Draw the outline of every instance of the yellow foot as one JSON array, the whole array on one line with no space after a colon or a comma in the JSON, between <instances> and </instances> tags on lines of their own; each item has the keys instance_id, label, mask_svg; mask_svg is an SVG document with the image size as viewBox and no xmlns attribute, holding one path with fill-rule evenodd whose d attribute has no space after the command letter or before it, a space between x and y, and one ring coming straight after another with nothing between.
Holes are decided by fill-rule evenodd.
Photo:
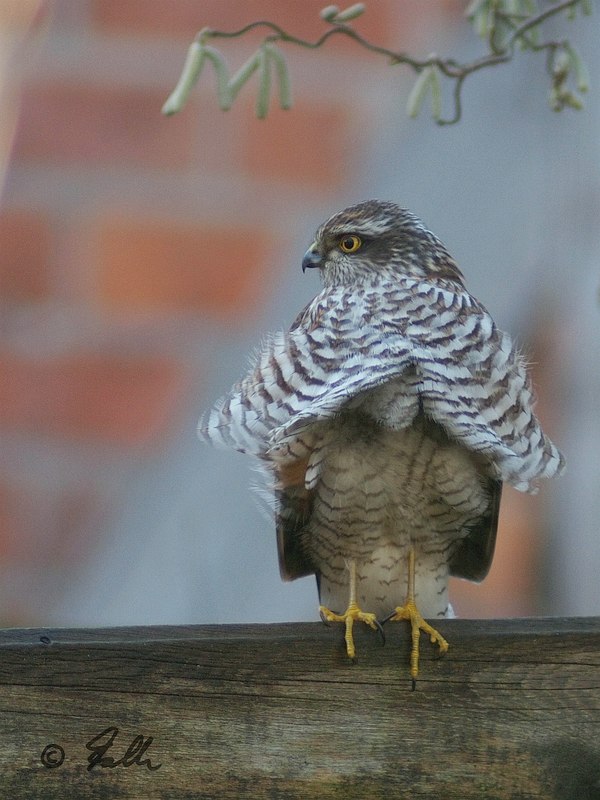
<instances>
[{"instance_id":1,"label":"yellow foot","mask_svg":"<svg viewBox=\"0 0 600 800\"><path fill-rule=\"evenodd\" d=\"M381 626L377 619L375 614L368 612L363 612L355 602L351 602L348 607L345 613L341 614L334 613L324 606L319 607L321 618L326 622L338 622L345 623L345 639L347 652L349 659L355 659L356 655L352 629L355 621L363 622L373 629L382 633Z\"/></svg>"},{"instance_id":2,"label":"yellow foot","mask_svg":"<svg viewBox=\"0 0 600 800\"><path fill-rule=\"evenodd\" d=\"M409 620L411 624L412 641L411 656L410 664L411 664L410 674L413 681L413 688L417 677L419 669L419 650L420 632L422 631L429 635L432 644L438 643L441 655L447 651L449 646L447 641L430 625L424 620L417 608L413 600L408 600L404 606L397 607L393 613L388 617L386 621L392 621Z\"/></svg>"}]
</instances>

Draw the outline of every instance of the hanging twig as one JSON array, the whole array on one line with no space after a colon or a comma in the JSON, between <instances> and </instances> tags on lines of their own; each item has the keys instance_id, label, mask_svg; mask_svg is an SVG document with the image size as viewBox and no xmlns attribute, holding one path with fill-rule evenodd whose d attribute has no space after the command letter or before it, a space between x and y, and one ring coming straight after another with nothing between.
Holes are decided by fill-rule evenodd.
<instances>
[{"instance_id":1,"label":"hanging twig","mask_svg":"<svg viewBox=\"0 0 600 800\"><path fill-rule=\"evenodd\" d=\"M549 100L552 109L558 111L568 107L579 109L583 105L581 95L589 89L587 72L575 48L566 39L541 41L540 28L549 19L562 13L572 20L579 11L584 14L592 13L592 0L562 0L540 10L537 0L475 0L467 6L466 13L478 35L486 41L489 52L470 62L461 63L452 58L445 59L433 54L422 60L369 42L348 24L365 11L365 3L357 3L341 12L337 6L326 6L320 16L331 26L314 42L296 37L275 23L262 20L253 22L234 32L217 31L207 28L201 30L190 47L180 79L163 107L163 113L169 115L179 111L183 108L207 61L212 63L217 79L217 94L221 110L229 109L238 93L255 71L260 78L255 112L259 118L267 117L274 71L276 79L280 106L288 110L292 105L289 74L284 54L278 45L283 43L310 49L319 49L333 36L345 36L364 49L384 57L393 65L405 64L418 75L408 98L407 111L411 117L418 116L426 96L430 97L432 116L440 126L457 123L462 115L462 88L467 77L474 73L512 60L517 49L547 53L546 69L551 81ZM220 52L208 44L210 40L239 38L258 28L265 28L268 32L259 48L231 78L225 61ZM445 117L442 111L443 85L452 86L452 113Z\"/></svg>"}]
</instances>

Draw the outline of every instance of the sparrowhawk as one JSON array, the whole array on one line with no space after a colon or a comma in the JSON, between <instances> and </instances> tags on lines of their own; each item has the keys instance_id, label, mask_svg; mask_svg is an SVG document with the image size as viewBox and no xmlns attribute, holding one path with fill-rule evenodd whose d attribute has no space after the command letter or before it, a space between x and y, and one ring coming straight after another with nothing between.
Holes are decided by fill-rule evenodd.
<instances>
[{"instance_id":1,"label":"sparrowhawk","mask_svg":"<svg viewBox=\"0 0 600 800\"><path fill-rule=\"evenodd\" d=\"M411 676L417 677L419 631L425 631L445 652L448 642L422 618L452 616L447 583L451 575L479 582L486 576L493 557L502 484L507 483L522 491L533 491L536 479L553 477L563 469L563 457L543 432L533 410L533 393L525 362L507 334L498 329L486 309L465 288L463 275L442 243L413 214L391 202L366 201L335 214L320 227L301 264L319 271L324 289L300 313L287 331L269 337L249 373L200 420L200 437L257 456L270 472L281 573L285 580L316 574L323 619L345 623L347 654L354 658L353 624L359 619L375 629L382 620L409 619L412 629Z\"/></svg>"}]
</instances>

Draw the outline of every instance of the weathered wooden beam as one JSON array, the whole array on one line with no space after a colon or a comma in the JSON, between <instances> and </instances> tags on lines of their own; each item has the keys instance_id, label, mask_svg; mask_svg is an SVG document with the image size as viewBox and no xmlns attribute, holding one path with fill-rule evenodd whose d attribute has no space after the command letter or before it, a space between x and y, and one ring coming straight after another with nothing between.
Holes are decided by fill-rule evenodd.
<instances>
[{"instance_id":1,"label":"weathered wooden beam","mask_svg":"<svg viewBox=\"0 0 600 800\"><path fill-rule=\"evenodd\" d=\"M386 647L367 629L357 635L360 661L353 665L346 659L340 631L317 624L163 627L69 630L4 630L0 634L0 797L20 799L86 798L243 798L442 798L449 800L524 798L590 799L600 797L600 618L439 622L440 631L451 642L448 654L439 660L425 637L422 646L422 675L413 693L408 676L408 629L402 624L386 626Z\"/></svg>"}]
</instances>

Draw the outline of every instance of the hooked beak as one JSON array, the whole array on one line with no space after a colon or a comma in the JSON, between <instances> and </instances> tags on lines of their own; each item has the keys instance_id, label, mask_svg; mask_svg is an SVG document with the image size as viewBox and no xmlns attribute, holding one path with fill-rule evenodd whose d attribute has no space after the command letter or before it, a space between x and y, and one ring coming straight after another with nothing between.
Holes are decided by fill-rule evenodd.
<instances>
[{"instance_id":1,"label":"hooked beak","mask_svg":"<svg viewBox=\"0 0 600 800\"><path fill-rule=\"evenodd\" d=\"M315 244L313 243L308 249L304 255L302 262L302 269L303 273L309 268L320 268L322 265L322 257L315 249Z\"/></svg>"}]
</instances>

